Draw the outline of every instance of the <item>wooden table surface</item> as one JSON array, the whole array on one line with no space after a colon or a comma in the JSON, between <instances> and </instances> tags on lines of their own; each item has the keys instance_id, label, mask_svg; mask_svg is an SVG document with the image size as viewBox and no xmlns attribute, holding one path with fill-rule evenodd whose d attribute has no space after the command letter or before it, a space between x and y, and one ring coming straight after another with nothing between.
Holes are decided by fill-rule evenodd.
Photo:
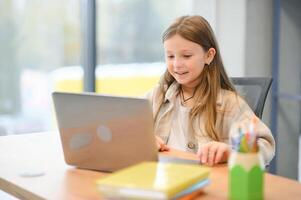
<instances>
[{"instance_id":1,"label":"wooden table surface","mask_svg":"<svg viewBox=\"0 0 301 200\"><path fill-rule=\"evenodd\" d=\"M94 171L78 169L65 164L58 132L45 132L43 133L38 133L18 135L4 136L0 136L0 189L21 199L52 199L57 200L61 199L84 200L94 200L103 199L100 194L96 189L95 181L108 174ZM301 199L301 184L296 181L266 173L265 176L265 199ZM196 199L227 199L228 193L228 173L226 165L213 167L210 176L211 182ZM173 150L163 154L186 158L197 159L195 155L183 152Z\"/></svg>"}]
</instances>

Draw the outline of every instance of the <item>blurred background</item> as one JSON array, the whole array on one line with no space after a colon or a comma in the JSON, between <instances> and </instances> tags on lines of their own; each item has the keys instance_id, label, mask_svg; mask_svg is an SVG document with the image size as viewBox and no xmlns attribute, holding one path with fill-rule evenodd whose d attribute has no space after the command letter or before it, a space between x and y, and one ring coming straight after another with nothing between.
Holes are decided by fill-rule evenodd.
<instances>
[{"instance_id":1,"label":"blurred background","mask_svg":"<svg viewBox=\"0 0 301 200\"><path fill-rule=\"evenodd\" d=\"M155 86L165 69L161 36L165 28L176 18L182 15L202 15L207 19L213 28L220 46L222 56L228 73L231 77L240 76L273 76L273 84L266 103L263 120L272 130L277 140L277 154L271 172L301 181L301 144L301 112L300 108L301 92L301 13L301 1L295 0L187 0L87 0L0 0L0 135L22 134L42 131L57 130L52 106L51 91L71 91L78 92L90 89L84 87L83 80L95 77L95 86L89 87L100 93L134 96L140 96ZM92 76L86 73L92 71L86 65L90 58L95 65ZM95 40L89 40L88 36L95 27ZM96 12L91 23L91 12Z\"/></svg>"}]
</instances>

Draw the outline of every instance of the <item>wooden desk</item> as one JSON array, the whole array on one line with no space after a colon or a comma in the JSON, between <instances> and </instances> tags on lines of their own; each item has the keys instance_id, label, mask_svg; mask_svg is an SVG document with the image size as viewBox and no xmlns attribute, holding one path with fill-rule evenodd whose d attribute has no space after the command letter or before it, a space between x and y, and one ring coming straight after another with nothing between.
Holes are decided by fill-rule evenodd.
<instances>
[{"instance_id":1,"label":"wooden desk","mask_svg":"<svg viewBox=\"0 0 301 200\"><path fill-rule=\"evenodd\" d=\"M102 199L101 194L98 193L95 186L95 181L107 174L94 171L84 170L77 169L66 165L64 161L58 133L53 132L42 133L7 136L0 136L0 189L1 189L21 199L52 199L57 200L61 199L84 200L93 200ZM301 199L301 183L281 177L267 174L265 176L265 199ZM196 199L227 199L228 189L227 185L228 181L226 164L221 166L213 167L210 177L211 181L210 185L205 188L203 193ZM180 157L192 158L196 158L193 154L183 153L185 152L172 151L164 154L171 155L176 155ZM44 173L44 175L33 177L26 177L30 172L37 173Z\"/></svg>"}]
</instances>

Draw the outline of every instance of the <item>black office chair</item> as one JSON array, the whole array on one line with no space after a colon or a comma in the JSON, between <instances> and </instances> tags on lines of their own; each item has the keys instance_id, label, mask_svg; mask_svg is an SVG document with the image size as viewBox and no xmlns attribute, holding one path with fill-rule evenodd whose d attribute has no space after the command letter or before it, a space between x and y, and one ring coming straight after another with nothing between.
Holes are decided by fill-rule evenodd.
<instances>
[{"instance_id":1,"label":"black office chair","mask_svg":"<svg viewBox=\"0 0 301 200\"><path fill-rule=\"evenodd\" d=\"M232 77L231 80L237 90L238 93L243 97L254 112L258 118L259 117L261 119L267 95L272 82L272 78L270 77Z\"/></svg>"}]
</instances>

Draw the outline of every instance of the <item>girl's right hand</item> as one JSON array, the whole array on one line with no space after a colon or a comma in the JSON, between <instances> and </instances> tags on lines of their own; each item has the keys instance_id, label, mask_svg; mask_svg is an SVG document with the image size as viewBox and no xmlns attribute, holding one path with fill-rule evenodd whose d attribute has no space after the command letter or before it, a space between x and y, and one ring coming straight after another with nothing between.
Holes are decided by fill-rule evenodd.
<instances>
[{"instance_id":1,"label":"girl's right hand","mask_svg":"<svg viewBox=\"0 0 301 200\"><path fill-rule=\"evenodd\" d=\"M156 141L156 143L159 151L169 151L169 148L160 137L156 136L155 135Z\"/></svg>"},{"instance_id":2,"label":"girl's right hand","mask_svg":"<svg viewBox=\"0 0 301 200\"><path fill-rule=\"evenodd\" d=\"M204 145L199 149L197 154L202 164L206 164L210 166L212 166L216 164L221 163L227 162L228 158L230 154L231 149L230 145L227 144L222 142L211 141Z\"/></svg>"}]
</instances>

